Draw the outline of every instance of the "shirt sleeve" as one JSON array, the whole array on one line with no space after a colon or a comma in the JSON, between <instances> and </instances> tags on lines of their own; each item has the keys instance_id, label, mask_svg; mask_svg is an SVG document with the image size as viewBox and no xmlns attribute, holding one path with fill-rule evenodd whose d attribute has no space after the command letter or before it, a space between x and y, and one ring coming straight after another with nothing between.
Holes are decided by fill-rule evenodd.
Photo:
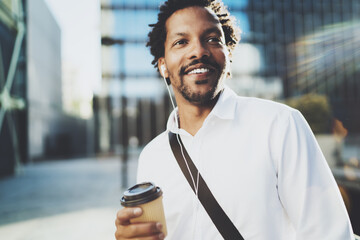
<instances>
[{"instance_id":1,"label":"shirt sleeve","mask_svg":"<svg viewBox=\"0 0 360 240\"><path fill-rule=\"evenodd\" d=\"M293 110L285 120L278 123L278 132L280 139L278 147L279 153L278 164L278 194L287 214L295 229L297 240L307 240L318 239L337 240L354 239L350 221L345 206L334 178L326 161L309 126L304 118L299 111Z\"/></svg>"}]
</instances>

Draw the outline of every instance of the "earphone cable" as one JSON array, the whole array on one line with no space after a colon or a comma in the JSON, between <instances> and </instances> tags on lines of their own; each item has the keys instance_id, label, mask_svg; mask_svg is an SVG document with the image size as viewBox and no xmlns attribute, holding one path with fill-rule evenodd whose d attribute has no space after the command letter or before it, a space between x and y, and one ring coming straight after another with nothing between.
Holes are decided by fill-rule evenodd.
<instances>
[{"instance_id":1,"label":"earphone cable","mask_svg":"<svg viewBox=\"0 0 360 240\"><path fill-rule=\"evenodd\" d=\"M198 197L199 176L199 171L197 171L196 182L196 184L192 173L188 164L188 162L185 156L183 151L183 147L180 141L179 137L179 133L180 125L179 127L178 117L176 111L175 105L172 97L169 85L168 85L165 77L163 75L163 78L165 82L171 103L174 110L175 118L175 122L177 129L178 133L177 131L176 137L181 149L182 156L189 172L194 186L196 196Z\"/></svg>"}]
</instances>

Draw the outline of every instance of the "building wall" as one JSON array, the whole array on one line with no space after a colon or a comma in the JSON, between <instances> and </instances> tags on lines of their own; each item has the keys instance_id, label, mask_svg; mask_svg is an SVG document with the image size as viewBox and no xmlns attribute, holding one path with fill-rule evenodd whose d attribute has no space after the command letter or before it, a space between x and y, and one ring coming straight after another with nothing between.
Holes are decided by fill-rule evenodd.
<instances>
[{"instance_id":1,"label":"building wall","mask_svg":"<svg viewBox=\"0 0 360 240\"><path fill-rule=\"evenodd\" d=\"M27 23L28 27L27 32L28 86L27 90L28 112L28 155L31 162L39 159L66 158L71 158L81 156L87 156L94 153L94 139L92 132L94 121L91 119L83 119L78 116L68 115L64 110L62 95L63 83L61 49L61 29L49 9L44 0L28 0L27 15Z\"/></svg>"},{"instance_id":2,"label":"building wall","mask_svg":"<svg viewBox=\"0 0 360 240\"><path fill-rule=\"evenodd\" d=\"M61 91L62 87L61 70L61 30L44 1L34 0L29 0L27 8L27 47L28 69L28 88L27 92L28 102L29 140L29 158L35 158L42 157L46 149L46 142L57 130L54 123L59 121L62 114L62 106Z\"/></svg>"}]
</instances>

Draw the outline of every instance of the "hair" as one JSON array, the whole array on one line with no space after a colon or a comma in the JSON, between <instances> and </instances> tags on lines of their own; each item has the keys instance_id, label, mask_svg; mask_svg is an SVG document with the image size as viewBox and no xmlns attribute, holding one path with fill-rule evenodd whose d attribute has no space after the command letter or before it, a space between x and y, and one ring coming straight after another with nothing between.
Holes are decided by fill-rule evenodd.
<instances>
[{"instance_id":1,"label":"hair","mask_svg":"<svg viewBox=\"0 0 360 240\"><path fill-rule=\"evenodd\" d=\"M148 25L152 28L148 35L148 41L146 45L148 47L150 47L150 51L154 58L152 63L156 69L158 66L158 59L164 56L165 52L164 44L166 39L167 32L166 31L166 21L172 14L178 10L183 9L188 7L197 6L208 8L212 10L216 14L219 19L221 25L224 32L226 45L231 56L233 51L237 44L240 40L240 30L236 24L235 18L231 16L225 5L219 0L168 0L160 6L160 10L158 14L158 19L157 23Z\"/></svg>"}]
</instances>

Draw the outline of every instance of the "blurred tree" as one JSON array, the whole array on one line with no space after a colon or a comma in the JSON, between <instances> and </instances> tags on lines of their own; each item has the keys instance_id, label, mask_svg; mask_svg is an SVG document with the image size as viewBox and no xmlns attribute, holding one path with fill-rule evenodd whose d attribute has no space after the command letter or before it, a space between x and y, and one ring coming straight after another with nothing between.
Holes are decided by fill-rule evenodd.
<instances>
[{"instance_id":1,"label":"blurred tree","mask_svg":"<svg viewBox=\"0 0 360 240\"><path fill-rule=\"evenodd\" d=\"M300 111L308 122L312 130L315 134L322 133L327 133L331 132L333 119L331 107L327 98L325 95L311 93L309 94L305 94L300 97L292 98L288 99L285 103L290 106Z\"/></svg>"}]
</instances>

